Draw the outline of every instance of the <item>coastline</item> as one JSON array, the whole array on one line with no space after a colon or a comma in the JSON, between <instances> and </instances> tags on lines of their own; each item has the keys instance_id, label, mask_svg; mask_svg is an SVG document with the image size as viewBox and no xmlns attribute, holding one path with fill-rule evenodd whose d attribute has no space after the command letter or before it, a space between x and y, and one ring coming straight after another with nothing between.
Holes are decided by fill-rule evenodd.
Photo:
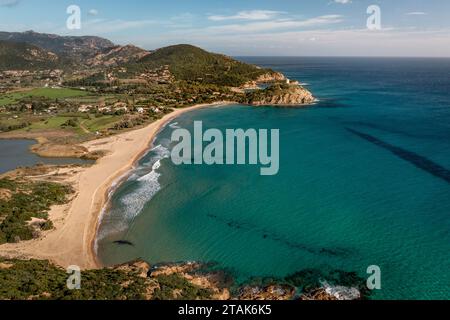
<instances>
[{"instance_id":1,"label":"coastline","mask_svg":"<svg viewBox=\"0 0 450 320\"><path fill-rule=\"evenodd\" d=\"M45 234L42 238L15 244L5 244L0 247L0 255L25 258L46 259L65 268L73 264L83 269L94 269L102 267L96 256L95 246L98 227L105 207L108 203L110 190L114 186L118 186L143 155L147 152L153 143L156 136L165 125L177 117L187 112L209 107L236 104L236 102L224 101L208 104L201 104L181 109L177 109L145 127L97 140L89 141L81 145L91 151L106 151L107 154L90 167L79 170L76 175L70 179L78 185L76 196L68 204L51 208L49 215L58 217L59 222L55 224L55 229Z\"/></svg>"},{"instance_id":2,"label":"coastline","mask_svg":"<svg viewBox=\"0 0 450 320\"><path fill-rule=\"evenodd\" d=\"M110 196L114 189L117 189L126 179L139 160L151 149L157 136L165 127L168 123L185 113L204 108L216 107L237 104L237 102L229 101L221 101L217 102L205 104L200 104L181 109L176 109L162 118L150 124L147 128L155 124L155 128L152 130L152 134L148 138L147 146L134 156L129 165L122 172L118 172L108 183L108 186L104 192L102 204L98 211L97 219L94 228L93 235L91 238L90 248L91 254L95 260L96 267L102 267L102 266L97 257L96 243L97 239L97 233L103 216L106 212L110 200Z\"/></svg>"}]
</instances>

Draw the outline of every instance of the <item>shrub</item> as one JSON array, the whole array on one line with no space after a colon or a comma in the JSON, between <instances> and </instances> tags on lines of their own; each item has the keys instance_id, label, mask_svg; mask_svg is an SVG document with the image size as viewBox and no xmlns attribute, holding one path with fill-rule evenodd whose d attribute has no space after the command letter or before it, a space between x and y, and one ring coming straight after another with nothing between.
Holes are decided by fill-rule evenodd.
<instances>
[{"instance_id":1,"label":"shrub","mask_svg":"<svg viewBox=\"0 0 450 320\"><path fill-rule=\"evenodd\" d=\"M46 220L42 226L42 230L49 230L53 228L52 222L48 220L48 211L52 205L65 204L67 195L73 190L68 186L55 183L43 182L19 182L8 179L0 179L0 187L12 191L11 199L5 200L0 200L0 217L4 218L0 225L0 244L6 242L14 243L18 241L29 240L33 238L33 229L28 223L33 217Z\"/></svg>"},{"instance_id":2,"label":"shrub","mask_svg":"<svg viewBox=\"0 0 450 320\"><path fill-rule=\"evenodd\" d=\"M185 279L181 276L177 274L173 274L171 275L162 275L157 277L156 279L159 284L159 288L154 291L153 298L155 300L189 300L206 299L210 299L212 294L210 290L201 288L192 284Z\"/></svg>"}]
</instances>

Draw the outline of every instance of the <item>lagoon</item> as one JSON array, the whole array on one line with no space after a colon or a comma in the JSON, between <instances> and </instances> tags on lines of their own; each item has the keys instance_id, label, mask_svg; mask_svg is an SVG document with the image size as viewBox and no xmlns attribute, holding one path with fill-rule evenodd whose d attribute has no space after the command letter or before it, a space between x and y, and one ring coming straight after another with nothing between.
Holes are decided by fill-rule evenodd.
<instances>
[{"instance_id":1,"label":"lagoon","mask_svg":"<svg viewBox=\"0 0 450 320\"><path fill-rule=\"evenodd\" d=\"M94 162L91 161L73 158L47 158L41 157L31 152L29 148L36 143L34 140L16 139L10 139L6 140L0 139L0 174L16 169L17 167L32 166L39 164L53 164L57 165L72 164L86 164Z\"/></svg>"}]
</instances>

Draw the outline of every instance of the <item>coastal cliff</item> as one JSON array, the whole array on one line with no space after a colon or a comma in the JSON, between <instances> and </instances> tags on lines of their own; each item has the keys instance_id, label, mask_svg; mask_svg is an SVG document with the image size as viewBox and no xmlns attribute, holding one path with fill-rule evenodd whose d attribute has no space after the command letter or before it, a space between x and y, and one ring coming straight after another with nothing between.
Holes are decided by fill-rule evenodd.
<instances>
[{"instance_id":1,"label":"coastal cliff","mask_svg":"<svg viewBox=\"0 0 450 320\"><path fill-rule=\"evenodd\" d=\"M266 105L288 105L286 106L305 105L310 104L316 101L311 92L308 90L298 85L280 84L276 84L263 90L258 90L251 92L247 93L246 98L246 103L257 106Z\"/></svg>"},{"instance_id":2,"label":"coastal cliff","mask_svg":"<svg viewBox=\"0 0 450 320\"><path fill-rule=\"evenodd\" d=\"M259 76L254 80L246 82L242 87L242 89L248 90L249 89L256 89L254 90L260 89L259 85L262 84L274 83L279 82L286 82L287 79L286 79L285 75L279 72L272 71L263 74Z\"/></svg>"}]
</instances>

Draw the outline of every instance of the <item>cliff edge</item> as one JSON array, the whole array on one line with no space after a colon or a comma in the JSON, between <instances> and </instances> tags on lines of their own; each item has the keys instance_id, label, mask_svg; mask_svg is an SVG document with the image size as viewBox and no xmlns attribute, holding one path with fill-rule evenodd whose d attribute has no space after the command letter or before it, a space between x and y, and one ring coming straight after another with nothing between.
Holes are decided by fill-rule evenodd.
<instances>
[{"instance_id":1,"label":"cliff edge","mask_svg":"<svg viewBox=\"0 0 450 320\"><path fill-rule=\"evenodd\" d=\"M296 106L312 104L316 100L310 91L301 86L297 84L277 83L267 88L246 93L246 103L257 106L266 105L277 105Z\"/></svg>"}]
</instances>

